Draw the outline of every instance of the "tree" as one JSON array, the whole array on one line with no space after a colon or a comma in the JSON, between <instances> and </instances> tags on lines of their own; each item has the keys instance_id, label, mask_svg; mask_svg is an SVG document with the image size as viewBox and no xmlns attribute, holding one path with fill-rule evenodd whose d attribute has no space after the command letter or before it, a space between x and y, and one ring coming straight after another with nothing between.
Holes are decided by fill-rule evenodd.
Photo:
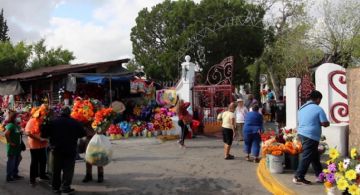
<instances>
[{"instance_id":1,"label":"tree","mask_svg":"<svg viewBox=\"0 0 360 195\"><path fill-rule=\"evenodd\" d=\"M136 26L132 28L131 37L133 45L133 52L137 61L144 66L147 75L158 80L173 80L178 76L179 70L179 51L193 41L194 42L187 52L195 61L199 62L205 72L213 65L218 63L224 58L231 55L235 57L235 66L234 77L235 83L245 82L248 77L244 68L261 54L264 44L264 31L262 23L264 12L259 6L248 4L241 0L220 0L216 1L208 0L203 0L200 4L196 4L192 1L187 0L173 1L167 0L155 6L150 11L146 9L140 11L136 20ZM241 26L226 26L218 30L211 30L200 39L194 39L198 33L206 29L213 29L214 25L222 21L228 17L241 16L243 21L252 20L257 21L258 26L245 25ZM253 15L248 15L249 11Z\"/></svg>"},{"instance_id":2,"label":"tree","mask_svg":"<svg viewBox=\"0 0 360 195\"><path fill-rule=\"evenodd\" d=\"M341 65L345 68L353 64L354 51L356 54L356 40L360 34L360 17L359 13L360 7L360 2L356 0L331 1L325 0L322 6L322 16L317 21L317 25L315 25L314 30L312 36L312 41L319 47L325 51L328 55L324 58L323 62L332 62Z\"/></svg>"},{"instance_id":3,"label":"tree","mask_svg":"<svg viewBox=\"0 0 360 195\"><path fill-rule=\"evenodd\" d=\"M273 89L276 95L280 95L280 86L284 84L285 78L292 73L299 73L307 70L308 60L313 58L312 53L313 52L312 48L307 46L305 40L308 30L308 26L305 9L306 1L298 0L257 0L256 2L269 12L274 12L274 9L278 9L275 14L269 14L270 18L267 22L268 27L270 32L274 33L268 40L263 53L255 65L263 67L265 71L268 75ZM252 70L256 70L254 67Z\"/></svg>"},{"instance_id":4,"label":"tree","mask_svg":"<svg viewBox=\"0 0 360 195\"><path fill-rule=\"evenodd\" d=\"M9 29L8 30L7 22L4 17L4 13L3 9L1 9L0 18L0 41L9 41L10 39L10 38L7 33L8 33Z\"/></svg>"},{"instance_id":5,"label":"tree","mask_svg":"<svg viewBox=\"0 0 360 195\"><path fill-rule=\"evenodd\" d=\"M32 60L29 65L28 69L37 69L43 67L48 67L58 65L66 64L70 64L70 61L75 59L73 52L72 52L68 50L60 48L62 47L52 48L49 50L46 48L44 39L42 39L36 43L32 46Z\"/></svg>"},{"instance_id":6,"label":"tree","mask_svg":"<svg viewBox=\"0 0 360 195\"><path fill-rule=\"evenodd\" d=\"M186 36L185 35L190 24L194 23L194 10L195 4L191 1L176 1L165 0L164 2L156 5L150 11L146 8L140 11L136 20L136 26L132 28L131 35L131 39L133 46L133 53L137 62L144 65L145 71L152 78L159 80L168 80L176 78L178 70L177 67L177 52L180 48L181 42L186 40Z\"/></svg>"},{"instance_id":7,"label":"tree","mask_svg":"<svg viewBox=\"0 0 360 195\"><path fill-rule=\"evenodd\" d=\"M0 42L0 76L4 76L18 73L22 72L25 68L31 53L31 47L27 45L23 42L20 42L15 45L12 44L8 41L3 41L5 42Z\"/></svg>"}]
</instances>

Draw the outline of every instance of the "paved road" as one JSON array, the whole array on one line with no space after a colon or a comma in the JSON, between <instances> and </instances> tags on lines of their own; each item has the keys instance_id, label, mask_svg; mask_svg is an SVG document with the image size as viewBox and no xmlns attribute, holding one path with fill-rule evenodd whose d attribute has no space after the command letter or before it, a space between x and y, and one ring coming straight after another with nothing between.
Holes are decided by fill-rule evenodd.
<instances>
[{"instance_id":1,"label":"paved road","mask_svg":"<svg viewBox=\"0 0 360 195\"><path fill-rule=\"evenodd\" d=\"M124 140L113 141L114 157L114 161L105 168L105 181L102 185L95 182L85 184L81 183L84 173L85 164L77 161L73 186L77 190L76 194L144 194L149 195L168 194L212 194L216 195L221 194L240 194L253 195L270 194L259 184L256 174L256 170L257 164L245 161L241 149L242 146L235 144L233 148L232 153L236 156L235 160L227 161L223 159L223 143L220 139L201 137L186 141L187 149L180 149L175 140L162 143L158 140L154 138L135 138ZM4 166L6 162L4 145L0 144L0 188L0 194L50 194L49 187L45 184L40 184L35 187L28 186L28 179L16 183L8 184L4 182L5 174ZM21 174L28 177L29 169L29 150L23 153L24 159L21 164Z\"/></svg>"}]
</instances>

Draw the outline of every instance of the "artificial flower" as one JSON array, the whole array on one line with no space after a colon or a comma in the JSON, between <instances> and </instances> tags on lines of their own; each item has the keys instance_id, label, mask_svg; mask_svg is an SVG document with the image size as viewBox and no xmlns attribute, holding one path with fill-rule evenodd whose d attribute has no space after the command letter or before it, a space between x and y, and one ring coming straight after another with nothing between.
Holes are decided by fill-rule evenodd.
<instances>
[{"instance_id":1,"label":"artificial flower","mask_svg":"<svg viewBox=\"0 0 360 195\"><path fill-rule=\"evenodd\" d=\"M357 174L360 174L360 164L358 164L357 166L356 164L355 170Z\"/></svg>"},{"instance_id":2,"label":"artificial flower","mask_svg":"<svg viewBox=\"0 0 360 195\"><path fill-rule=\"evenodd\" d=\"M335 175L332 173L328 174L326 176L327 181L331 183L335 183Z\"/></svg>"},{"instance_id":3,"label":"artificial flower","mask_svg":"<svg viewBox=\"0 0 360 195\"><path fill-rule=\"evenodd\" d=\"M336 172L337 168L336 170L336 165L337 164L333 163L329 165L328 166L328 170L333 173Z\"/></svg>"},{"instance_id":4,"label":"artificial flower","mask_svg":"<svg viewBox=\"0 0 360 195\"><path fill-rule=\"evenodd\" d=\"M331 183L327 181L323 183L325 184L324 185L327 189L333 187L333 183Z\"/></svg>"},{"instance_id":5,"label":"artificial flower","mask_svg":"<svg viewBox=\"0 0 360 195\"><path fill-rule=\"evenodd\" d=\"M348 184L347 180L343 179L339 179L337 182L337 186L339 190L343 191L347 189L345 188L348 188L349 184Z\"/></svg>"},{"instance_id":6,"label":"artificial flower","mask_svg":"<svg viewBox=\"0 0 360 195\"><path fill-rule=\"evenodd\" d=\"M330 173L331 172L327 169L323 169L323 171L322 172L326 174Z\"/></svg>"},{"instance_id":7,"label":"artificial flower","mask_svg":"<svg viewBox=\"0 0 360 195\"><path fill-rule=\"evenodd\" d=\"M339 153L335 148L331 148L329 151L329 157L333 160L334 160L339 157Z\"/></svg>"},{"instance_id":8,"label":"artificial flower","mask_svg":"<svg viewBox=\"0 0 360 195\"><path fill-rule=\"evenodd\" d=\"M356 148L352 148L351 151L351 155L350 155L352 159L355 159L357 155L357 151Z\"/></svg>"},{"instance_id":9,"label":"artificial flower","mask_svg":"<svg viewBox=\"0 0 360 195\"><path fill-rule=\"evenodd\" d=\"M360 189L359 188L356 184L352 184L352 185L348 187L348 192L352 195L359 195Z\"/></svg>"},{"instance_id":10,"label":"artificial flower","mask_svg":"<svg viewBox=\"0 0 360 195\"><path fill-rule=\"evenodd\" d=\"M341 160L338 164L338 169L340 172L344 172L345 171L344 164Z\"/></svg>"},{"instance_id":11,"label":"artificial flower","mask_svg":"<svg viewBox=\"0 0 360 195\"><path fill-rule=\"evenodd\" d=\"M342 164L344 164L344 168L347 169L351 163L351 161L348 157L347 159L344 159L344 163Z\"/></svg>"},{"instance_id":12,"label":"artificial flower","mask_svg":"<svg viewBox=\"0 0 360 195\"><path fill-rule=\"evenodd\" d=\"M334 174L336 175L335 176L336 180L338 180L345 179L344 175L338 172Z\"/></svg>"},{"instance_id":13,"label":"artificial flower","mask_svg":"<svg viewBox=\"0 0 360 195\"><path fill-rule=\"evenodd\" d=\"M355 171L351 169L351 170L346 171L345 175L346 179L351 180L357 179L356 178L357 176L356 171Z\"/></svg>"}]
</instances>

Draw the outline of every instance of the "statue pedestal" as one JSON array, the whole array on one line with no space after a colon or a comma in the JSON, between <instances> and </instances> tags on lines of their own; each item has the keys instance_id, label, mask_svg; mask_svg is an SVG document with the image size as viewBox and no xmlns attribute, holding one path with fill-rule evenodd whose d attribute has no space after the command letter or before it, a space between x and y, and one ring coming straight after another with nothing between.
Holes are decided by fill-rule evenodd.
<instances>
[{"instance_id":1,"label":"statue pedestal","mask_svg":"<svg viewBox=\"0 0 360 195\"><path fill-rule=\"evenodd\" d=\"M341 154L341 156L347 156L348 152L348 130L349 124L345 123L340 123L338 124L330 124L330 126L326 128L323 127L322 130L322 134L326 137L326 141L328 144L330 148L336 148Z\"/></svg>"}]
</instances>

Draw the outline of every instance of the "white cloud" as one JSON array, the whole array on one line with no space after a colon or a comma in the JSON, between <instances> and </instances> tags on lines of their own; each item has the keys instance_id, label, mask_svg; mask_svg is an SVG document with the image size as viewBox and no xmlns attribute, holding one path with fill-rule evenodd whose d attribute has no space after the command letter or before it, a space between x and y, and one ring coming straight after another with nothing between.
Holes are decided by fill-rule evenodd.
<instances>
[{"instance_id":1,"label":"white cloud","mask_svg":"<svg viewBox=\"0 0 360 195\"><path fill-rule=\"evenodd\" d=\"M65 48L73 51L77 58L74 63L112 60L125 57L132 57L132 45L130 39L131 28L135 25L135 19L139 11L145 6L152 6L162 1L160 0L154 0L150 1L142 0L131 1L127 0L109 0L93 11L93 20L88 22L83 22L78 20L62 18L51 18L51 27L42 35L46 37L47 45L54 47L61 45Z\"/></svg>"}]
</instances>

